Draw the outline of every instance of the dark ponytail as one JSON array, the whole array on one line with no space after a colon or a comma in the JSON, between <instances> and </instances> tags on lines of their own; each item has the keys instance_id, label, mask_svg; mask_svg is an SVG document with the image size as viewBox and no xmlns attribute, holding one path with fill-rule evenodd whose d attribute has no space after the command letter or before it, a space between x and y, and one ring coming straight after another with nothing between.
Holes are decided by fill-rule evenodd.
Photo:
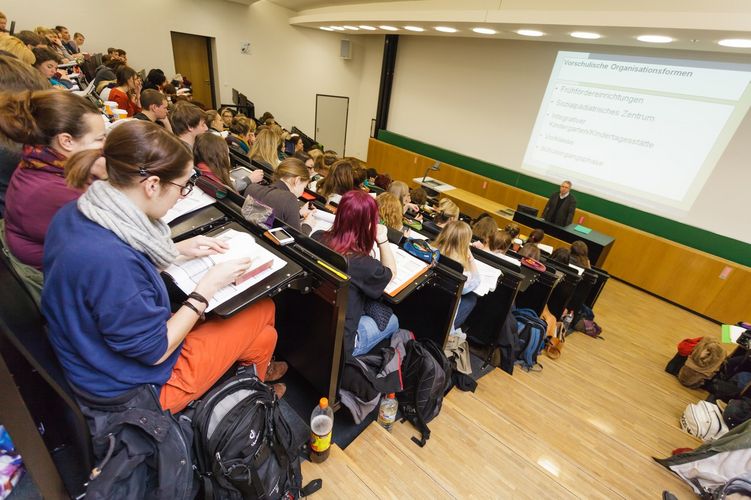
<instances>
[{"instance_id":1,"label":"dark ponytail","mask_svg":"<svg viewBox=\"0 0 751 500\"><path fill-rule=\"evenodd\" d=\"M0 93L0 134L17 143L35 145L50 145L54 137L62 133L67 133L75 138L79 138L89 132L89 127L83 117L87 114L99 114L99 110L88 100L69 92L54 89L41 91L27 91L13 94L7 93Z\"/></svg>"}]
</instances>

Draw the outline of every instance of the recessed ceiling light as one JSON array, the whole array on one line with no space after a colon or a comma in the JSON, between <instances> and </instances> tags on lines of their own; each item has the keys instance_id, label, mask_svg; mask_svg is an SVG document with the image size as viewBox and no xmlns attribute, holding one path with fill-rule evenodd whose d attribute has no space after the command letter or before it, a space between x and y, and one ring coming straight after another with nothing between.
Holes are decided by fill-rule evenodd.
<instances>
[{"instance_id":1,"label":"recessed ceiling light","mask_svg":"<svg viewBox=\"0 0 751 500\"><path fill-rule=\"evenodd\" d=\"M546 34L542 32L537 30L525 29L521 29L516 31L516 33L523 36L536 37L540 37Z\"/></svg>"},{"instance_id":2,"label":"recessed ceiling light","mask_svg":"<svg viewBox=\"0 0 751 500\"><path fill-rule=\"evenodd\" d=\"M328 32L334 31L334 29L330 27L327 27L324 26L320 27L320 29L326 31L330 31Z\"/></svg>"},{"instance_id":3,"label":"recessed ceiling light","mask_svg":"<svg viewBox=\"0 0 751 500\"><path fill-rule=\"evenodd\" d=\"M722 46L728 47L739 48L751 48L751 39L723 39L716 43Z\"/></svg>"},{"instance_id":4,"label":"recessed ceiling light","mask_svg":"<svg viewBox=\"0 0 751 500\"><path fill-rule=\"evenodd\" d=\"M347 30L349 30L356 31L360 29L357 27L348 25L344 25L343 28Z\"/></svg>"},{"instance_id":5,"label":"recessed ceiling light","mask_svg":"<svg viewBox=\"0 0 751 500\"><path fill-rule=\"evenodd\" d=\"M495 30L488 28L477 27L472 29L473 32L480 34L488 35L492 35L497 33Z\"/></svg>"},{"instance_id":6,"label":"recessed ceiling light","mask_svg":"<svg viewBox=\"0 0 751 500\"><path fill-rule=\"evenodd\" d=\"M576 31L578 32L574 32L570 33L570 36L575 38L586 39L597 39L601 38L601 35L597 33L589 32L584 32Z\"/></svg>"},{"instance_id":7,"label":"recessed ceiling light","mask_svg":"<svg viewBox=\"0 0 751 500\"><path fill-rule=\"evenodd\" d=\"M339 26L331 26L329 27L333 30L340 31L344 31L344 28Z\"/></svg>"},{"instance_id":8,"label":"recessed ceiling light","mask_svg":"<svg viewBox=\"0 0 751 500\"><path fill-rule=\"evenodd\" d=\"M375 27L367 25L360 25L359 28L365 30L369 31L373 31L377 29Z\"/></svg>"},{"instance_id":9,"label":"recessed ceiling light","mask_svg":"<svg viewBox=\"0 0 751 500\"><path fill-rule=\"evenodd\" d=\"M456 33L458 30L454 28L450 27L442 26L438 26L434 28L437 31L447 33Z\"/></svg>"},{"instance_id":10,"label":"recessed ceiling light","mask_svg":"<svg viewBox=\"0 0 751 500\"><path fill-rule=\"evenodd\" d=\"M385 25L383 25L379 28L388 31L398 31L399 28L391 26Z\"/></svg>"},{"instance_id":11,"label":"recessed ceiling light","mask_svg":"<svg viewBox=\"0 0 751 500\"><path fill-rule=\"evenodd\" d=\"M418 32L423 32L424 30L424 28L416 26L404 26L404 29L409 31Z\"/></svg>"},{"instance_id":12,"label":"recessed ceiling light","mask_svg":"<svg viewBox=\"0 0 751 500\"><path fill-rule=\"evenodd\" d=\"M674 39L668 36L658 35L642 35L637 37L637 40L644 42L653 43L670 43Z\"/></svg>"}]
</instances>

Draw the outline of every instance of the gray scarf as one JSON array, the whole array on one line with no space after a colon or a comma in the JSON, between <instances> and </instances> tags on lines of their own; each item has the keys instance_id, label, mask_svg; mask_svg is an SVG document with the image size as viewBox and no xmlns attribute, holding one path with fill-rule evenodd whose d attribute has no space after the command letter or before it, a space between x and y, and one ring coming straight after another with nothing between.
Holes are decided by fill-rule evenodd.
<instances>
[{"instance_id":1,"label":"gray scarf","mask_svg":"<svg viewBox=\"0 0 751 500\"><path fill-rule=\"evenodd\" d=\"M77 201L78 209L89 219L112 232L131 247L145 254L155 265L158 269L163 270L171 264L179 254L172 240L169 226L160 219L152 220L145 214L122 192L105 181L98 180L94 182L82 196Z\"/></svg>"}]
</instances>

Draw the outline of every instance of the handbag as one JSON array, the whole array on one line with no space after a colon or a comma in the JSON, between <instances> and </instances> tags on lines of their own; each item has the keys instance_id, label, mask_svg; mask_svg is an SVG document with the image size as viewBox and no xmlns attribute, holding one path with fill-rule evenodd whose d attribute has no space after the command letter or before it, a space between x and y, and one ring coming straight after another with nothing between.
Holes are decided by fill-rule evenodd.
<instances>
[{"instance_id":1,"label":"handbag","mask_svg":"<svg viewBox=\"0 0 751 500\"><path fill-rule=\"evenodd\" d=\"M250 222L265 229L269 229L273 227L274 219L274 212L272 208L249 195L247 195L245 200L241 209L241 212L244 218Z\"/></svg>"}]
</instances>

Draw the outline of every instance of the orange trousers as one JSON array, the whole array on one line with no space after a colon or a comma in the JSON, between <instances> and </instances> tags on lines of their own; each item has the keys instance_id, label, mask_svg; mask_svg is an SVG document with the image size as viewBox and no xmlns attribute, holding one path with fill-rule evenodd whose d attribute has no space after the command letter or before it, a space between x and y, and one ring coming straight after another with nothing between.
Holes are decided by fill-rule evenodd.
<instances>
[{"instance_id":1,"label":"orange trousers","mask_svg":"<svg viewBox=\"0 0 751 500\"><path fill-rule=\"evenodd\" d=\"M199 324L188 334L183 343L181 353L174 367L170 378L161 389L160 400L162 408L175 413L182 410L192 401L201 397L237 362L248 365L253 364L260 380L264 379L276 345L277 333L274 326L275 320L275 305L271 299L265 299L237 313L226 319L214 318Z\"/></svg>"}]
</instances>

